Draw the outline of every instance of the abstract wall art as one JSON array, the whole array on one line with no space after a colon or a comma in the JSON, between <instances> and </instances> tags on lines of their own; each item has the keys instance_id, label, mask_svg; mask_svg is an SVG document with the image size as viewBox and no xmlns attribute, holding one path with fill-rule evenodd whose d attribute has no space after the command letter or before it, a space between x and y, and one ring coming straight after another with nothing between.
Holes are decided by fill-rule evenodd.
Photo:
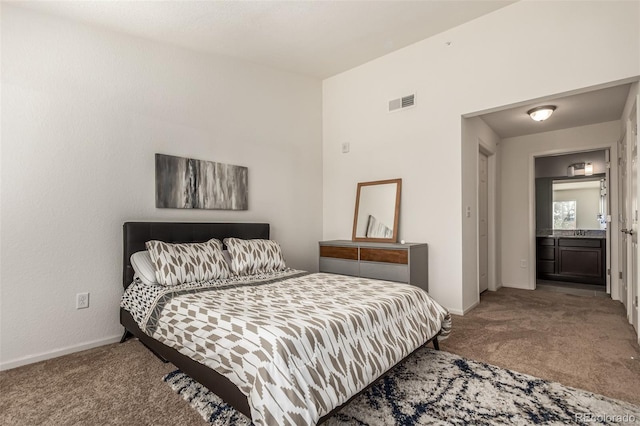
<instances>
[{"instance_id":1,"label":"abstract wall art","mask_svg":"<svg viewBox=\"0 0 640 426\"><path fill-rule=\"evenodd\" d=\"M248 168L246 167L160 154L155 154L156 202L156 208L214 209L223 210L248 210Z\"/></svg>"}]
</instances>

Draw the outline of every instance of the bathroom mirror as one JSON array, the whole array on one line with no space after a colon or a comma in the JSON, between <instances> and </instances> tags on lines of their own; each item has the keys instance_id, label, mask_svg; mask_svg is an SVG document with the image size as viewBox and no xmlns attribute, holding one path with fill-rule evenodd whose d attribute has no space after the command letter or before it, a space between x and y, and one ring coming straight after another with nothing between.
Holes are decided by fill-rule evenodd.
<instances>
[{"instance_id":1,"label":"bathroom mirror","mask_svg":"<svg viewBox=\"0 0 640 426\"><path fill-rule=\"evenodd\" d=\"M396 242L397 240L401 188L402 180L397 179L358 183L357 190L352 240L357 241L384 242Z\"/></svg>"},{"instance_id":2,"label":"bathroom mirror","mask_svg":"<svg viewBox=\"0 0 640 426\"><path fill-rule=\"evenodd\" d=\"M536 231L553 233L554 230L603 230L607 228L608 203L606 175L600 174L587 177L571 178L536 178Z\"/></svg>"},{"instance_id":3,"label":"bathroom mirror","mask_svg":"<svg viewBox=\"0 0 640 426\"><path fill-rule=\"evenodd\" d=\"M606 229L605 217L607 213L606 208L606 187L604 178L595 177L569 180L553 180L552 217L553 230L569 230L574 229L597 230Z\"/></svg>"}]
</instances>

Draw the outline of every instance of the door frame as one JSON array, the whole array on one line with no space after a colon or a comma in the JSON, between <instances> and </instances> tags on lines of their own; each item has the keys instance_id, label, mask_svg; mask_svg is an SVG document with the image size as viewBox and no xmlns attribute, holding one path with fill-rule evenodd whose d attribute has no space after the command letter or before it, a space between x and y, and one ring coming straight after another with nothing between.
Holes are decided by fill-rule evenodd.
<instances>
[{"instance_id":1,"label":"door frame","mask_svg":"<svg viewBox=\"0 0 640 426\"><path fill-rule=\"evenodd\" d=\"M606 218L608 225L606 226L605 237L605 249L607 254L605 260L605 267L608 272L605 277L606 292L611 296L613 283L612 266L613 258L611 254L612 246L612 235L610 222L613 222L615 217L612 213L612 190L611 186L612 172L611 166L608 166L605 171L606 211ZM611 165L611 150L605 150L605 160L607 164ZM618 146L616 141L616 147Z\"/></svg>"},{"instance_id":2,"label":"door frame","mask_svg":"<svg viewBox=\"0 0 640 426\"><path fill-rule=\"evenodd\" d=\"M529 251L528 262L529 266L528 271L528 288L532 290L536 290L536 218L535 189L535 159L538 157L567 154L579 152L584 152L604 150L609 150L609 158L617 158L617 141L610 144L599 146L563 148L549 150L532 153L529 156L529 210ZM617 263L618 255L618 225L617 220L612 219L608 224L610 240L608 243L611 249L606 252L607 262L610 266L610 276L618 276L618 267ZM610 178L611 175L617 175L617 162L610 162L609 177L607 184L609 189L608 193L610 210L609 214L611 218L618 218L618 205L617 207L618 194L617 181L614 186ZM619 290L618 286L611 285L611 297L615 300L619 300ZM615 265L611 260L616 259Z\"/></svg>"},{"instance_id":3,"label":"door frame","mask_svg":"<svg viewBox=\"0 0 640 426\"><path fill-rule=\"evenodd\" d=\"M497 277L497 237L496 233L497 221L497 205L496 201L497 193L497 163L496 152L492 151L486 143L479 137L476 158L477 165L480 152L487 157L487 222L488 228L487 233L488 241L487 256L488 270L487 268L488 291L497 291L499 288ZM479 213L476 217L477 240L476 255L477 260L476 263L476 289L479 296L480 294L479 284L480 264L480 232ZM480 205L478 188L476 188L476 212L479 212ZM475 180L479 182L477 175Z\"/></svg>"},{"instance_id":4,"label":"door frame","mask_svg":"<svg viewBox=\"0 0 640 426\"><path fill-rule=\"evenodd\" d=\"M635 300L631 303L635 303L635 307L636 315L635 321L637 337L637 341L640 345L640 308L638 299L640 298L640 277L635 283ZM640 125L640 93L635 96L635 110L636 114L635 121L635 129L631 129L640 150L640 135L638 129ZM638 177L637 175L637 184L639 201L640 203L640 172ZM640 266L640 249L638 252L638 258L634 259L636 265ZM638 155L640 156L640 152Z\"/></svg>"}]
</instances>

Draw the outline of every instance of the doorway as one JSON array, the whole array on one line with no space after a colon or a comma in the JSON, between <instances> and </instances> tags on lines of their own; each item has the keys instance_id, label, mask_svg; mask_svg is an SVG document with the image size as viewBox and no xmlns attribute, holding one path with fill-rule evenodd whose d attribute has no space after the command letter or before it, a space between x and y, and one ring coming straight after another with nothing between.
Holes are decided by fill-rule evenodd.
<instances>
[{"instance_id":1,"label":"doorway","mask_svg":"<svg viewBox=\"0 0 640 426\"><path fill-rule=\"evenodd\" d=\"M610 293L609 266L610 254L608 232L610 218L609 195L609 150L597 150L593 151L567 153L560 155L535 157L535 204L536 232L535 237L536 287L577 294L585 294L605 296Z\"/></svg>"}]
</instances>

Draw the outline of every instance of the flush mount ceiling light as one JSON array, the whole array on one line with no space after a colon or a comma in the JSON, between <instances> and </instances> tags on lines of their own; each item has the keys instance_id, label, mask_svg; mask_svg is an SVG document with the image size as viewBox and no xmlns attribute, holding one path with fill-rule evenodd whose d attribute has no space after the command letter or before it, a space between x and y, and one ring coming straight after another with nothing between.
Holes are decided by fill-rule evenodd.
<instances>
[{"instance_id":1,"label":"flush mount ceiling light","mask_svg":"<svg viewBox=\"0 0 640 426\"><path fill-rule=\"evenodd\" d=\"M540 106L527 111L527 114L535 121L543 121L549 118L555 110L557 106L551 105L547 105L543 106Z\"/></svg>"}]
</instances>

